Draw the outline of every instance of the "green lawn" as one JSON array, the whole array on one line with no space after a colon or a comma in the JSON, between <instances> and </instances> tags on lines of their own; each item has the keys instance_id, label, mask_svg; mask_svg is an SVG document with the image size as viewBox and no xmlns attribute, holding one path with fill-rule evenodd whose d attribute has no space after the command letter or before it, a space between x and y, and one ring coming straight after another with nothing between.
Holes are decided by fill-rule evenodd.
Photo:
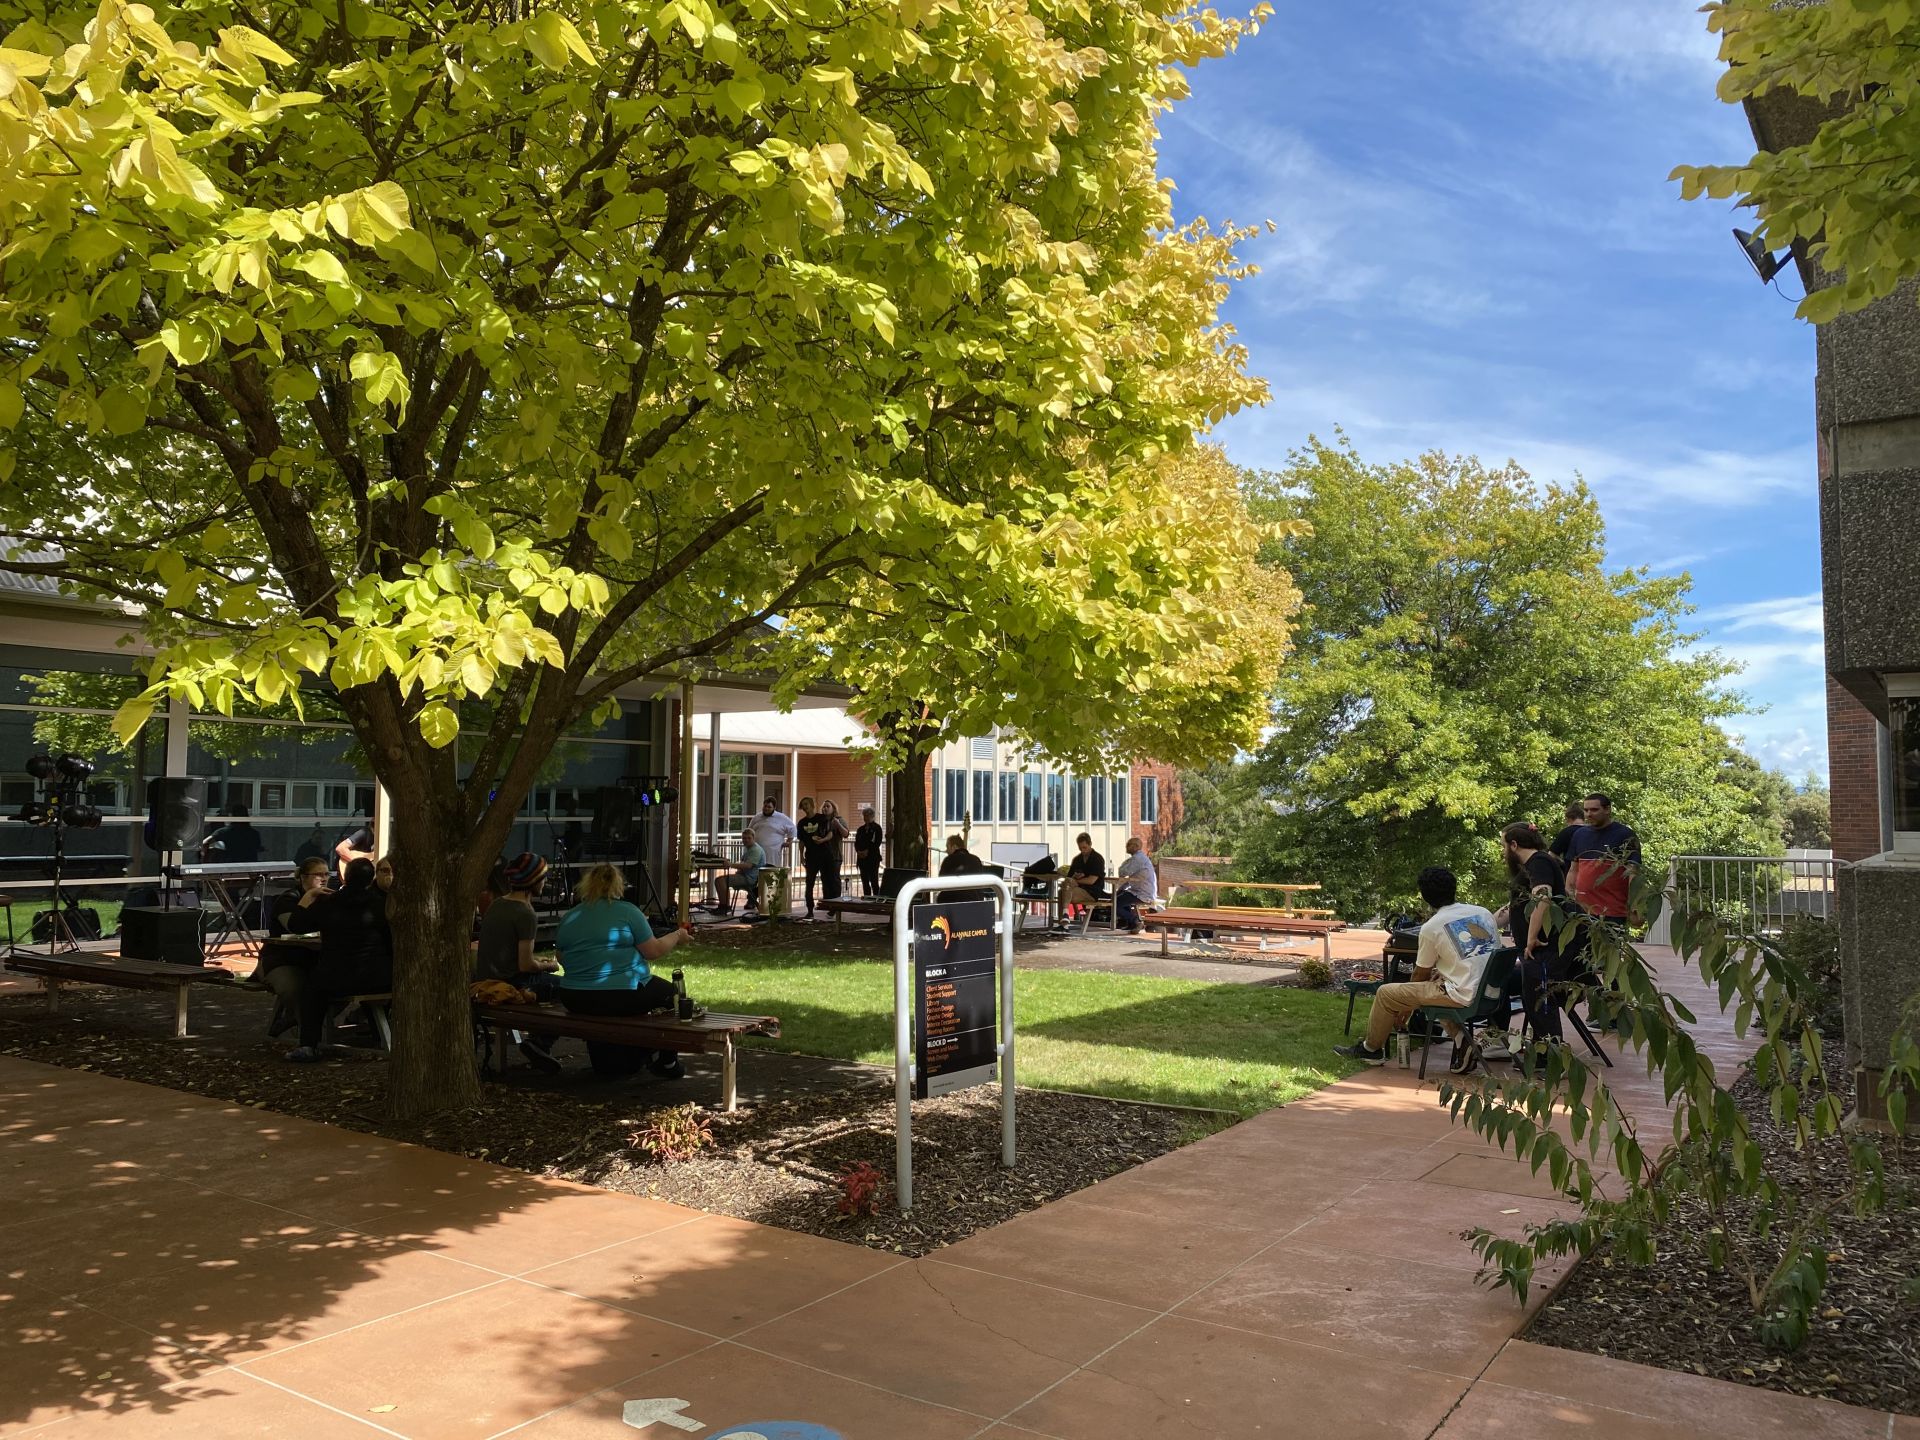
<instances>
[{"instance_id":1,"label":"green lawn","mask_svg":"<svg viewBox=\"0 0 1920 1440\"><path fill-rule=\"evenodd\" d=\"M1280 987L1257 987L1055 970L1016 972L1017 1078L1022 1085L1251 1114L1305 1095L1352 1071L1330 1051L1340 1042L1345 996ZM749 1042L784 1051L888 1064L893 1060L892 966L887 962L759 948L734 954L711 950L687 957L689 990L713 1010L778 1015L784 1024L781 1039Z\"/></svg>"}]
</instances>

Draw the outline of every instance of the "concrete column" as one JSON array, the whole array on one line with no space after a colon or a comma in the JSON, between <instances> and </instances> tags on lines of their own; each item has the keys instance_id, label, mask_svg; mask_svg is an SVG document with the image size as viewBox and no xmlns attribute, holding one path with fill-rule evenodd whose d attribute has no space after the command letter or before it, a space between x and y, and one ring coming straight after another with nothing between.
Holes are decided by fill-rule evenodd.
<instances>
[{"instance_id":1,"label":"concrete column","mask_svg":"<svg viewBox=\"0 0 1920 1440\"><path fill-rule=\"evenodd\" d=\"M718 762L721 755L721 713L717 708L710 714L708 755L709 803L710 816L709 851L720 853L718 847L723 830L721 812L722 781Z\"/></svg>"}]
</instances>

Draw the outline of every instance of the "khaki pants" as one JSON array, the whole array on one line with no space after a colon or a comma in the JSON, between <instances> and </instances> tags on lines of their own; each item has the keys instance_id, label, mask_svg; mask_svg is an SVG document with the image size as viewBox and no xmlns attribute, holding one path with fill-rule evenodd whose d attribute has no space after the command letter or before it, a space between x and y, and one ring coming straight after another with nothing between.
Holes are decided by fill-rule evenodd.
<instances>
[{"instance_id":1,"label":"khaki pants","mask_svg":"<svg viewBox=\"0 0 1920 1440\"><path fill-rule=\"evenodd\" d=\"M1382 1050L1389 1035L1400 1028L1415 1010L1426 1006L1466 1008L1452 998L1441 981L1434 980L1386 984L1376 992L1368 1015L1365 1043L1370 1050Z\"/></svg>"}]
</instances>

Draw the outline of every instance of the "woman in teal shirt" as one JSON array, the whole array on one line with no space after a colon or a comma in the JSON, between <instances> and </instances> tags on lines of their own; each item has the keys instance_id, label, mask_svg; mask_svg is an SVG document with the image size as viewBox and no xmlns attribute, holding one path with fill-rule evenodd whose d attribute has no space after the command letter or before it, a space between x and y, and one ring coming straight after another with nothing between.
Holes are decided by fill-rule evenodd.
<instances>
[{"instance_id":1,"label":"woman in teal shirt","mask_svg":"<svg viewBox=\"0 0 1920 1440\"><path fill-rule=\"evenodd\" d=\"M570 1012L590 1016L633 1016L672 1008L677 997L669 979L653 974L650 963L666 959L690 934L679 930L657 937L640 909L624 899L625 879L615 866L601 863L589 870L578 886L580 903L563 918L555 940L561 963L560 999ZM595 1073L605 1076L629 1076L644 1066L661 1078L680 1078L685 1074L677 1052L588 1041L588 1051Z\"/></svg>"}]
</instances>

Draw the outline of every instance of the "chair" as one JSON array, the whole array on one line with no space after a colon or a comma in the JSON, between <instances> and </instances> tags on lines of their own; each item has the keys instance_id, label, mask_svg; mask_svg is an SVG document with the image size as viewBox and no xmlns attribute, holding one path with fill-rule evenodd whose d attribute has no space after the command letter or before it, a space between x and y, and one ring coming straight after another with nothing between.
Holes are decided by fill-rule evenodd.
<instances>
[{"instance_id":1,"label":"chair","mask_svg":"<svg viewBox=\"0 0 1920 1440\"><path fill-rule=\"evenodd\" d=\"M1517 994L1519 950L1510 946L1492 951L1482 975L1477 1000L1471 1007L1423 1006L1416 1009L1410 1019L1423 1019L1431 1025L1449 1022L1462 1028L1470 1044L1475 1028L1496 1022L1505 1027L1512 1012L1512 999ZM1418 1078L1424 1081L1430 1045L1422 1047ZM1453 1043L1456 1052L1460 1043L1457 1038Z\"/></svg>"},{"instance_id":2,"label":"chair","mask_svg":"<svg viewBox=\"0 0 1920 1440\"><path fill-rule=\"evenodd\" d=\"M1357 999L1362 994L1373 997L1387 981L1384 977L1370 979L1348 978L1344 982L1347 993L1347 1008L1343 1034L1350 1037L1353 1016Z\"/></svg>"}]
</instances>

